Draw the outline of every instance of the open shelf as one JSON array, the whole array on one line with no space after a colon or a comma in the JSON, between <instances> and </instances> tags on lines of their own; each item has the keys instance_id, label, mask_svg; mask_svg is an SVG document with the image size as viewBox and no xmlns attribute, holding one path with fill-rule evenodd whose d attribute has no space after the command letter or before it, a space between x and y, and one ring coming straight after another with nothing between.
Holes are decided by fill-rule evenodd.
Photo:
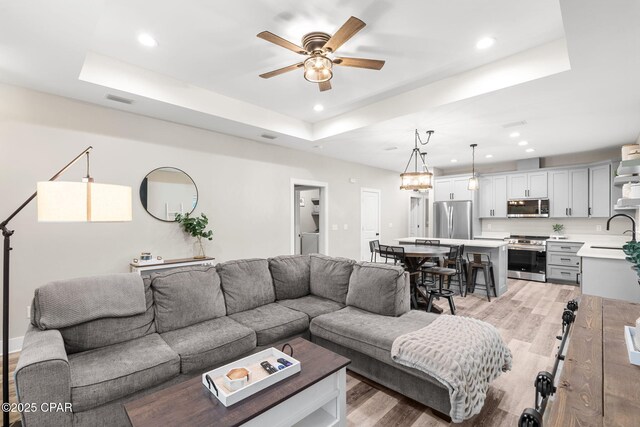
<instances>
[{"instance_id":1,"label":"open shelf","mask_svg":"<svg viewBox=\"0 0 640 427\"><path fill-rule=\"evenodd\" d=\"M624 175L616 176L614 179L614 185L618 187L620 187L627 183L640 183L640 175L638 174L632 174L630 175Z\"/></svg>"},{"instance_id":2,"label":"open shelf","mask_svg":"<svg viewBox=\"0 0 640 427\"><path fill-rule=\"evenodd\" d=\"M629 175L640 174L640 159L636 159L634 160L629 160L621 161L617 171L618 176L624 176Z\"/></svg>"}]
</instances>

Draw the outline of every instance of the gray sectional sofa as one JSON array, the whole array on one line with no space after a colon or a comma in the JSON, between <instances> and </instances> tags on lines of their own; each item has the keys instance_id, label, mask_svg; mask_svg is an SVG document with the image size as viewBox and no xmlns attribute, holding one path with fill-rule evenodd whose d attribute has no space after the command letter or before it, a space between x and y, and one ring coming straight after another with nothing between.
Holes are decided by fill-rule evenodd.
<instances>
[{"instance_id":1,"label":"gray sectional sofa","mask_svg":"<svg viewBox=\"0 0 640 427\"><path fill-rule=\"evenodd\" d=\"M424 373L395 364L390 357L391 344L397 336L426 326L437 317L433 314L410 310L409 278L400 267L315 255L308 256L284 256L268 259L249 259L225 262L213 267L193 267L170 270L142 278L134 273L53 282L36 290L31 324L24 338L23 349L14 375L19 402L39 404L45 402L72 403L72 412L44 413L40 411L23 413L23 426L125 426L130 424L121 404L197 375L250 353L302 336L351 359L349 369L446 414L450 408L447 389Z\"/></svg>"}]
</instances>

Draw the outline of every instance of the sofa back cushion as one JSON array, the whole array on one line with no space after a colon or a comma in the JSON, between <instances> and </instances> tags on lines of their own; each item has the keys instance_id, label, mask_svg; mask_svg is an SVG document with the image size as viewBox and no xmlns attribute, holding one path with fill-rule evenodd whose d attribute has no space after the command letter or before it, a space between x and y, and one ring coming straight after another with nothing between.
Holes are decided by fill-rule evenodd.
<instances>
[{"instance_id":1,"label":"sofa back cushion","mask_svg":"<svg viewBox=\"0 0 640 427\"><path fill-rule=\"evenodd\" d=\"M410 310L410 290L409 277L402 267L375 263L362 262L355 265L349 281L349 288L346 301L347 305L356 307L374 313L387 316L400 316Z\"/></svg>"},{"instance_id":2,"label":"sofa back cushion","mask_svg":"<svg viewBox=\"0 0 640 427\"><path fill-rule=\"evenodd\" d=\"M67 354L80 352L111 345L135 339L156 332L154 317L153 295L151 289L151 280L147 276L144 280L145 301L146 309L142 314L124 317L109 317L97 319L58 329L62 336Z\"/></svg>"},{"instance_id":3,"label":"sofa back cushion","mask_svg":"<svg viewBox=\"0 0 640 427\"><path fill-rule=\"evenodd\" d=\"M71 279L51 282L35 290L33 307L32 324L42 330L51 329L58 329L79 324L96 319L110 317L126 317L144 313L146 309L144 285L141 277L135 273L123 273Z\"/></svg>"},{"instance_id":4,"label":"sofa back cushion","mask_svg":"<svg viewBox=\"0 0 640 427\"><path fill-rule=\"evenodd\" d=\"M219 277L214 266L204 267L197 266L174 269L163 272L153 273L151 277L151 286L153 291L155 303L155 316L157 331L161 333L181 328L226 315L226 310Z\"/></svg>"},{"instance_id":5,"label":"sofa back cushion","mask_svg":"<svg viewBox=\"0 0 640 427\"><path fill-rule=\"evenodd\" d=\"M337 257L330 257L318 254L310 254L310 293L314 295L326 298L342 304L346 304L346 299L350 278L355 261L349 259Z\"/></svg>"},{"instance_id":6,"label":"sofa back cushion","mask_svg":"<svg viewBox=\"0 0 640 427\"><path fill-rule=\"evenodd\" d=\"M269 269L269 265L267 259L247 259L230 261L218 264L216 268L220 277L222 288L225 298L227 314L232 314L252 309L257 307L275 302L275 293L272 278Z\"/></svg>"},{"instance_id":7,"label":"sofa back cushion","mask_svg":"<svg viewBox=\"0 0 640 427\"><path fill-rule=\"evenodd\" d=\"M280 300L300 298L310 294L310 259L309 255L287 255L268 259L275 291L276 299Z\"/></svg>"}]
</instances>

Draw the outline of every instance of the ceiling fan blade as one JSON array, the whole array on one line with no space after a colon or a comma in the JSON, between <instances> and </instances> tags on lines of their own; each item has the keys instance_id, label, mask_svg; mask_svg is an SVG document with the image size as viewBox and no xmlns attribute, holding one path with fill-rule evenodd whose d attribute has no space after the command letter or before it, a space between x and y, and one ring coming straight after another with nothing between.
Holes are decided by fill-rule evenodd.
<instances>
[{"instance_id":1,"label":"ceiling fan blade","mask_svg":"<svg viewBox=\"0 0 640 427\"><path fill-rule=\"evenodd\" d=\"M331 52L335 52L339 47L355 35L359 31L364 28L366 24L358 18L351 16L343 25L326 43L323 48Z\"/></svg>"},{"instance_id":2,"label":"ceiling fan blade","mask_svg":"<svg viewBox=\"0 0 640 427\"><path fill-rule=\"evenodd\" d=\"M339 58L335 58L332 62L336 65L351 67L364 68L369 69L380 70L384 66L385 62L384 60L379 60L359 58L345 58L341 57Z\"/></svg>"},{"instance_id":3,"label":"ceiling fan blade","mask_svg":"<svg viewBox=\"0 0 640 427\"><path fill-rule=\"evenodd\" d=\"M260 75L260 77L266 79L277 76L284 73L291 71L292 71L298 68L303 67L304 63L298 63L285 67L266 73Z\"/></svg>"},{"instance_id":4,"label":"ceiling fan blade","mask_svg":"<svg viewBox=\"0 0 640 427\"><path fill-rule=\"evenodd\" d=\"M305 49L278 36L268 31L264 31L256 35L257 37L265 40L285 48L290 50L299 54L306 55L308 54Z\"/></svg>"},{"instance_id":5,"label":"ceiling fan blade","mask_svg":"<svg viewBox=\"0 0 640 427\"><path fill-rule=\"evenodd\" d=\"M318 83L319 87L319 89L321 92L326 91L332 89L332 87L330 81L326 81L324 82L320 82Z\"/></svg>"}]
</instances>

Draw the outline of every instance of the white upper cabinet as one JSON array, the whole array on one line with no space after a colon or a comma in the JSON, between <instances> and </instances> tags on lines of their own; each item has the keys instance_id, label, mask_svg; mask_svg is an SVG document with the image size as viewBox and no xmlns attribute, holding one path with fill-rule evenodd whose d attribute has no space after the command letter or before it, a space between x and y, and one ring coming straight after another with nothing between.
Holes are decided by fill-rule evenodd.
<instances>
[{"instance_id":1,"label":"white upper cabinet","mask_svg":"<svg viewBox=\"0 0 640 427\"><path fill-rule=\"evenodd\" d=\"M550 216L556 218L569 216L568 208L569 206L569 173L565 170L559 170L557 171L550 171L548 175L549 180L548 184L550 203Z\"/></svg>"},{"instance_id":2,"label":"white upper cabinet","mask_svg":"<svg viewBox=\"0 0 640 427\"><path fill-rule=\"evenodd\" d=\"M588 168L583 169L555 170L548 172L549 182L550 216L555 218L570 217L588 217L588 198L589 190Z\"/></svg>"},{"instance_id":3,"label":"white upper cabinet","mask_svg":"<svg viewBox=\"0 0 640 427\"><path fill-rule=\"evenodd\" d=\"M473 200L473 192L468 189L468 181L470 176L465 177L443 178L434 179L434 201L468 200Z\"/></svg>"},{"instance_id":4,"label":"white upper cabinet","mask_svg":"<svg viewBox=\"0 0 640 427\"><path fill-rule=\"evenodd\" d=\"M589 215L592 217L610 217L611 201L611 179L610 164L605 165L589 167Z\"/></svg>"},{"instance_id":5,"label":"white upper cabinet","mask_svg":"<svg viewBox=\"0 0 640 427\"><path fill-rule=\"evenodd\" d=\"M534 198L545 198L548 196L547 185L547 172L538 171L540 172L534 172L518 174L508 175L507 181L508 191L508 198L511 199Z\"/></svg>"},{"instance_id":6,"label":"white upper cabinet","mask_svg":"<svg viewBox=\"0 0 640 427\"><path fill-rule=\"evenodd\" d=\"M507 194L507 180L506 176L493 176L489 177L484 177L480 178L479 187L479 218L506 218Z\"/></svg>"}]
</instances>

